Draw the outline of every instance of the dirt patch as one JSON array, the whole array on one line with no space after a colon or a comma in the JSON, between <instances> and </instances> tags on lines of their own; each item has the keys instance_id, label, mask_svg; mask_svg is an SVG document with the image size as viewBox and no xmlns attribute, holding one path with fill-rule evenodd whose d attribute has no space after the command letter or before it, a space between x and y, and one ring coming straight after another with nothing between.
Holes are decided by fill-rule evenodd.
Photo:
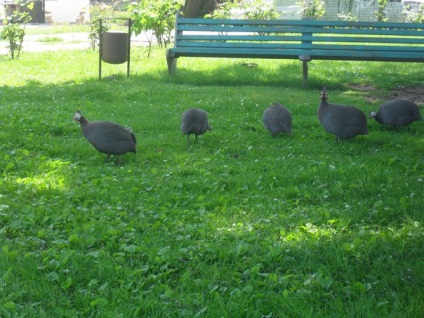
<instances>
[{"instance_id":1,"label":"dirt patch","mask_svg":"<svg viewBox=\"0 0 424 318\"><path fill-rule=\"evenodd\" d=\"M363 92L375 92L371 95L366 96L366 98L370 103L374 103L379 100L386 101L396 99L407 99L416 103L417 104L424 104L424 87L420 86L414 87L401 87L396 90L390 91L387 93L379 92L375 86L367 84L352 84L348 85L351 89Z\"/></svg>"},{"instance_id":2,"label":"dirt patch","mask_svg":"<svg viewBox=\"0 0 424 318\"><path fill-rule=\"evenodd\" d=\"M377 91L377 88L375 86L367 84L349 84L348 86L352 89L359 91L366 91L364 92L373 91Z\"/></svg>"},{"instance_id":3,"label":"dirt patch","mask_svg":"<svg viewBox=\"0 0 424 318\"><path fill-rule=\"evenodd\" d=\"M401 88L397 90L391 92L391 95L392 99L407 99L416 103L417 104L424 104L424 87L413 87Z\"/></svg>"}]
</instances>

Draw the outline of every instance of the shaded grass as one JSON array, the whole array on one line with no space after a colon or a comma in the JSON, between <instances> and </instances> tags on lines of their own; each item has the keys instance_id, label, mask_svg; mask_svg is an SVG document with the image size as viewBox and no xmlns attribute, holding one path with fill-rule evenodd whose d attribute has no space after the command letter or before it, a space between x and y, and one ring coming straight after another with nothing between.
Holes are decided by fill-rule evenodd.
<instances>
[{"instance_id":1,"label":"shaded grass","mask_svg":"<svg viewBox=\"0 0 424 318\"><path fill-rule=\"evenodd\" d=\"M3 74L0 99L1 178L0 207L1 266L0 309L3 316L162 317L168 316L245 317L419 317L423 309L423 167L424 142L422 122L413 124L410 132L385 129L375 122L369 121L369 135L338 143L320 127L316 115L320 88L327 86L331 101L355 105L366 112L375 108L390 91L402 87L422 85L421 64L341 62L311 62L309 87L302 88L300 62L259 60L258 67L246 69L238 59L180 59L176 77L168 78L164 51L156 48L151 59L146 58L141 48L133 48L131 78L121 75L110 80L97 81L98 54L88 51L26 53L17 62L0 57L0 70ZM78 108L90 120L112 120L133 128L138 139L138 154L125 155L123 167L107 161L86 142L72 116ZM284 104L293 114L293 134L272 138L261 125L262 112L272 101ZM187 107L201 107L208 111L214 129L188 145L179 128L181 114ZM125 65L105 65L103 75L125 74ZM374 85L376 91L354 91L350 84Z\"/></svg>"}]
</instances>

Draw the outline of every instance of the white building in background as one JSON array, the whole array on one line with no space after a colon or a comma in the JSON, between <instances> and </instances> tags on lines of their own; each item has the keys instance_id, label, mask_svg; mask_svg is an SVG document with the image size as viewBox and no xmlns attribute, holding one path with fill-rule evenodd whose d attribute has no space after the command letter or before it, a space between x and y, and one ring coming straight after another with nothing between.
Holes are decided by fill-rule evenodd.
<instances>
[{"instance_id":1,"label":"white building in background","mask_svg":"<svg viewBox=\"0 0 424 318\"><path fill-rule=\"evenodd\" d=\"M30 13L33 19L32 21L36 23L89 23L89 18L90 0L33 0L35 4L33 9ZM11 14L11 10L15 10L15 6L13 6L16 0L0 0L0 17L2 19Z\"/></svg>"},{"instance_id":2,"label":"white building in background","mask_svg":"<svg viewBox=\"0 0 424 318\"><path fill-rule=\"evenodd\" d=\"M89 22L89 14L90 0L45 0L45 13L46 23L85 23Z\"/></svg>"}]
</instances>

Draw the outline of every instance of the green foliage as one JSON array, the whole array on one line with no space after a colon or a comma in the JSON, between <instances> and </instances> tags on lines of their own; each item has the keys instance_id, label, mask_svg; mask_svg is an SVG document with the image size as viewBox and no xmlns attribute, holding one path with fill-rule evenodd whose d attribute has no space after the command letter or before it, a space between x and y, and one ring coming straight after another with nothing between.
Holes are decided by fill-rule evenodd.
<instances>
[{"instance_id":1,"label":"green foliage","mask_svg":"<svg viewBox=\"0 0 424 318\"><path fill-rule=\"evenodd\" d=\"M386 15L386 10L385 12L386 6L388 1L386 0L378 0L378 9L376 12L376 14L377 20L382 22L387 20Z\"/></svg>"},{"instance_id":2,"label":"green foliage","mask_svg":"<svg viewBox=\"0 0 424 318\"><path fill-rule=\"evenodd\" d=\"M48 43L52 43L63 42L63 38L58 36L46 36L46 37L38 39L38 42Z\"/></svg>"},{"instance_id":3,"label":"green foliage","mask_svg":"<svg viewBox=\"0 0 424 318\"><path fill-rule=\"evenodd\" d=\"M219 4L218 4L216 9L214 10L212 14L207 14L206 13L205 18L221 19L231 19L233 15L234 10L240 10L242 6L242 3L236 2L224 2Z\"/></svg>"},{"instance_id":4,"label":"green foliage","mask_svg":"<svg viewBox=\"0 0 424 318\"><path fill-rule=\"evenodd\" d=\"M410 6L405 7L403 13L405 17L405 22L412 23L423 23L424 21L424 5L422 4L420 4L417 10L413 10Z\"/></svg>"},{"instance_id":5,"label":"green foliage","mask_svg":"<svg viewBox=\"0 0 424 318\"><path fill-rule=\"evenodd\" d=\"M56 24L58 25L54 25L54 27L50 28L30 28L26 29L26 35L32 35L37 34L35 35L43 34L50 35L48 34L70 33L79 33L83 32L87 33L91 30L89 25L77 24Z\"/></svg>"},{"instance_id":6,"label":"green foliage","mask_svg":"<svg viewBox=\"0 0 424 318\"><path fill-rule=\"evenodd\" d=\"M23 42L25 35L25 28L26 24L31 20L31 18L28 12L20 12L19 10L15 10L10 17L3 21L4 26L1 32L1 38L7 40L9 44L8 46L10 54L11 59L19 58L22 48ZM20 0L16 0L15 4L19 5L22 8L33 9L34 3L30 1Z\"/></svg>"},{"instance_id":7,"label":"green foliage","mask_svg":"<svg viewBox=\"0 0 424 318\"><path fill-rule=\"evenodd\" d=\"M325 2L322 0L300 0L300 1L296 3L301 7L301 16L304 18L308 18L312 19L317 20L325 14Z\"/></svg>"},{"instance_id":8,"label":"green foliage","mask_svg":"<svg viewBox=\"0 0 424 318\"><path fill-rule=\"evenodd\" d=\"M110 23L109 19L113 17L115 13L115 7L121 1L114 1L108 5L101 3L96 2L95 4L90 6L90 21L91 19L90 28L89 38L90 48L95 51L99 44L99 37L100 31L107 32L110 28Z\"/></svg>"},{"instance_id":9,"label":"green foliage","mask_svg":"<svg viewBox=\"0 0 424 318\"><path fill-rule=\"evenodd\" d=\"M23 40L25 35L25 31L24 27L23 27L17 23L7 23L3 29L1 33L2 38L8 40L9 44L8 48L9 48L10 55L12 59L17 58L19 58L22 47Z\"/></svg>"},{"instance_id":10,"label":"green foliage","mask_svg":"<svg viewBox=\"0 0 424 318\"><path fill-rule=\"evenodd\" d=\"M234 18L235 13L238 18L242 19L259 20L272 20L278 18L278 14L274 7L270 5L262 0L256 0L250 3L236 2L238 1L230 2L225 2L221 4L218 4L217 9L211 14L205 15L205 18L223 19L229 19Z\"/></svg>"},{"instance_id":11,"label":"green foliage","mask_svg":"<svg viewBox=\"0 0 424 318\"><path fill-rule=\"evenodd\" d=\"M331 102L354 105L368 113L395 93L403 96L422 87L424 76L419 63L400 63L321 61L310 61L310 86L303 89L301 63L296 60L255 60L257 67L244 67L245 60L180 58L178 72L172 79L167 73L164 48L153 47L151 58L143 57L144 48L134 46L132 50L131 77L119 76L110 81L97 81L98 54L90 50L28 53L15 62L0 55L0 74L8 74L2 78L0 121L0 314L5 317L356 317L419 318L423 311L424 194L422 190L424 179L424 122L415 122L409 130L400 131L369 120L369 135L337 143L319 124L316 114L321 86L327 86ZM138 139L138 153L125 155L121 166L106 160L83 137L80 127L71 119L78 108L91 120L111 120L132 128ZM293 114L293 134L273 137L262 127L261 115L271 102L283 103ZM179 129L181 113L189 107L201 107L207 111L214 129L189 144ZM126 65L107 65L103 72L121 71L125 75Z\"/></svg>"},{"instance_id":12,"label":"green foliage","mask_svg":"<svg viewBox=\"0 0 424 318\"><path fill-rule=\"evenodd\" d=\"M350 12L346 14L344 13L338 14L338 18L343 21L358 21L358 17L354 15Z\"/></svg>"},{"instance_id":13,"label":"green foliage","mask_svg":"<svg viewBox=\"0 0 424 318\"><path fill-rule=\"evenodd\" d=\"M278 14L274 7L270 4L266 3L262 0L256 0L244 6L244 12L243 16L250 20L274 20L278 18Z\"/></svg>"},{"instance_id":14,"label":"green foliage","mask_svg":"<svg viewBox=\"0 0 424 318\"><path fill-rule=\"evenodd\" d=\"M152 31L152 36L148 37L149 41L149 57L153 42L153 35L160 47L165 47L171 42L171 34L175 24L175 16L177 11L180 7L179 3L172 0L163 0L159 1L155 0L142 0L139 2L133 2L128 5L128 11L131 15L133 21L132 28L135 34L139 34L142 32L148 32Z\"/></svg>"},{"instance_id":15,"label":"green foliage","mask_svg":"<svg viewBox=\"0 0 424 318\"><path fill-rule=\"evenodd\" d=\"M99 47L99 38L100 32L107 32L110 28L109 22L107 20L103 20L101 17L91 21L90 28L89 38L90 48L93 50L97 50L95 49Z\"/></svg>"}]
</instances>

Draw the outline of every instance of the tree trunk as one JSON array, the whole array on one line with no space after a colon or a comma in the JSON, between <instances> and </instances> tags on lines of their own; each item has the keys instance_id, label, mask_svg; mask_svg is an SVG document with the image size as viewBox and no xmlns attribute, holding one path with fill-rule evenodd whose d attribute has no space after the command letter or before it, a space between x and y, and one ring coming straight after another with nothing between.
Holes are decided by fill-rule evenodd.
<instances>
[{"instance_id":1,"label":"tree trunk","mask_svg":"<svg viewBox=\"0 0 424 318\"><path fill-rule=\"evenodd\" d=\"M215 0L185 0L184 11L183 10L184 17L193 18L202 17L206 14L211 13L213 12L216 6L217 1Z\"/></svg>"}]
</instances>

